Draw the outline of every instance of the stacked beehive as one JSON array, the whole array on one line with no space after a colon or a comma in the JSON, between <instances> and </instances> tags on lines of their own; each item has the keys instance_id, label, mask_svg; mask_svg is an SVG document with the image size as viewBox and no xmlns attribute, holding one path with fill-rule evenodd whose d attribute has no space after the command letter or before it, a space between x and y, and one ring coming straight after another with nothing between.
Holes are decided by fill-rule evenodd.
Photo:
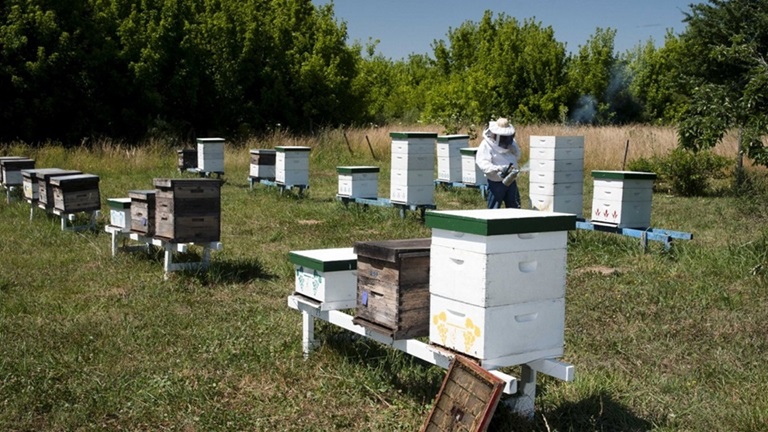
<instances>
[{"instance_id":1,"label":"stacked beehive","mask_svg":"<svg viewBox=\"0 0 768 432\"><path fill-rule=\"evenodd\" d=\"M437 137L437 180L454 183L462 181L462 159L460 149L468 147L469 135L446 135Z\"/></svg>"},{"instance_id":2,"label":"stacked beehive","mask_svg":"<svg viewBox=\"0 0 768 432\"><path fill-rule=\"evenodd\" d=\"M387 335L395 339L408 339L427 335L429 330L429 267L430 239L413 239L355 243L354 251L357 255L357 300L356 314L353 321L357 324Z\"/></svg>"},{"instance_id":3,"label":"stacked beehive","mask_svg":"<svg viewBox=\"0 0 768 432\"><path fill-rule=\"evenodd\" d=\"M208 173L224 173L224 144L225 140L222 138L199 138L196 140L197 144L197 166L198 170Z\"/></svg>"},{"instance_id":4,"label":"stacked beehive","mask_svg":"<svg viewBox=\"0 0 768 432\"><path fill-rule=\"evenodd\" d=\"M154 179L154 184L156 188L155 201L155 236L176 243L207 242L215 242L220 240L221 205L220 193L221 181L216 179L162 179Z\"/></svg>"},{"instance_id":5,"label":"stacked beehive","mask_svg":"<svg viewBox=\"0 0 768 432\"><path fill-rule=\"evenodd\" d=\"M61 176L79 175L83 173L81 171L73 170L49 170L51 171L40 172L36 175L38 187L38 206L47 210L54 209L54 200L55 202L53 187L51 183L52 179Z\"/></svg>"},{"instance_id":6,"label":"stacked beehive","mask_svg":"<svg viewBox=\"0 0 768 432\"><path fill-rule=\"evenodd\" d=\"M29 203L35 203L38 201L39 193L38 179L46 174L59 174L64 175L67 171L57 168L44 168L42 169L35 169L23 170L21 171L24 197Z\"/></svg>"},{"instance_id":7,"label":"stacked beehive","mask_svg":"<svg viewBox=\"0 0 768 432\"><path fill-rule=\"evenodd\" d=\"M390 200L395 203L414 205L434 205L434 197L435 140L438 134L426 132L391 132L391 166L390 189Z\"/></svg>"},{"instance_id":8,"label":"stacked beehive","mask_svg":"<svg viewBox=\"0 0 768 432\"><path fill-rule=\"evenodd\" d=\"M430 295L430 341L481 360L484 367L508 366L563 355L567 231L575 228L575 215L517 209L487 210L431 211L426 213L425 223L432 228L429 289Z\"/></svg>"},{"instance_id":9,"label":"stacked beehive","mask_svg":"<svg viewBox=\"0 0 768 432\"><path fill-rule=\"evenodd\" d=\"M55 210L65 213L85 212L99 210L101 206L99 186L99 176L91 174L76 174L70 175L51 177L49 181L52 189L54 201L53 206Z\"/></svg>"},{"instance_id":10,"label":"stacked beehive","mask_svg":"<svg viewBox=\"0 0 768 432\"><path fill-rule=\"evenodd\" d=\"M333 310L354 308L356 304L357 280L356 274L357 262L357 257L352 248L332 248L324 249L293 251L289 252L289 259L293 263L295 272L295 293L312 299L320 303L321 310Z\"/></svg>"},{"instance_id":11,"label":"stacked beehive","mask_svg":"<svg viewBox=\"0 0 768 432\"><path fill-rule=\"evenodd\" d=\"M338 195L342 197L355 198L376 198L378 195L378 179L379 167L371 166L337 166L338 180Z\"/></svg>"},{"instance_id":12,"label":"stacked beehive","mask_svg":"<svg viewBox=\"0 0 768 432\"><path fill-rule=\"evenodd\" d=\"M652 194L653 190L653 182L656 177L655 173L626 171L591 171L594 183L592 207L592 221L596 223L610 225L619 227L646 228L650 227Z\"/></svg>"},{"instance_id":13,"label":"stacked beehive","mask_svg":"<svg viewBox=\"0 0 768 432\"><path fill-rule=\"evenodd\" d=\"M531 208L542 211L569 213L581 216L583 209L583 174L584 136L530 136L530 173L529 194L531 202Z\"/></svg>"},{"instance_id":14,"label":"stacked beehive","mask_svg":"<svg viewBox=\"0 0 768 432\"><path fill-rule=\"evenodd\" d=\"M0 158L0 180L3 186L7 188L23 185L23 178L21 172L22 170L33 169L35 168L35 161L32 159L12 157L14 158Z\"/></svg>"},{"instance_id":15,"label":"stacked beehive","mask_svg":"<svg viewBox=\"0 0 768 432\"><path fill-rule=\"evenodd\" d=\"M276 152L272 149L252 149L250 152L250 168L249 175L251 178L268 180L275 180L276 170Z\"/></svg>"},{"instance_id":16,"label":"stacked beehive","mask_svg":"<svg viewBox=\"0 0 768 432\"><path fill-rule=\"evenodd\" d=\"M462 182L469 185L476 185L478 186L486 184L487 180L484 174L476 164L476 159L477 147L466 147L460 149L462 173Z\"/></svg>"},{"instance_id":17,"label":"stacked beehive","mask_svg":"<svg viewBox=\"0 0 768 432\"><path fill-rule=\"evenodd\" d=\"M276 155L275 179L278 184L294 186L305 186L309 185L309 156L311 151L311 147L301 146L275 146Z\"/></svg>"}]
</instances>

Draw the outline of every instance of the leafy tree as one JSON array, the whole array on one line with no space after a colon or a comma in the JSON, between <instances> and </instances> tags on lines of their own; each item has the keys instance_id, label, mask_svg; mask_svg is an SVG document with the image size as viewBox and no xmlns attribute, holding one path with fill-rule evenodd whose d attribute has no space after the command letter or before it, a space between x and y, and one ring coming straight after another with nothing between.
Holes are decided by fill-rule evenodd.
<instances>
[{"instance_id":1,"label":"leafy tree","mask_svg":"<svg viewBox=\"0 0 768 432\"><path fill-rule=\"evenodd\" d=\"M687 104L687 98L685 94L685 82L680 67L686 56L681 40L669 30L665 37L665 43L661 48L657 49L652 39L647 41L644 45L639 45L628 55L629 69L632 75L632 81L630 85L630 91L642 106L641 121L662 124L676 124Z\"/></svg>"},{"instance_id":2,"label":"leafy tree","mask_svg":"<svg viewBox=\"0 0 768 432\"><path fill-rule=\"evenodd\" d=\"M759 164L768 165L768 153L761 138L768 132L768 30L768 0L710 0L708 4L693 4L685 19L688 27L681 37L688 58L682 67L692 89L690 103L680 123L679 133L680 145L695 150L710 148L720 141L727 130L734 127L742 128L742 148L748 156Z\"/></svg>"},{"instance_id":3,"label":"leafy tree","mask_svg":"<svg viewBox=\"0 0 768 432\"><path fill-rule=\"evenodd\" d=\"M437 121L455 128L458 123L485 122L495 116L504 115L509 116L519 122L548 121L556 120L566 102L565 69L566 58L564 45L555 40L552 27L542 27L540 23L530 20L519 23L516 19L500 14L495 17L487 10L479 23L467 22L448 32L448 42L436 41L433 46L437 71L435 81L429 94L423 117L428 121Z\"/></svg>"}]
</instances>

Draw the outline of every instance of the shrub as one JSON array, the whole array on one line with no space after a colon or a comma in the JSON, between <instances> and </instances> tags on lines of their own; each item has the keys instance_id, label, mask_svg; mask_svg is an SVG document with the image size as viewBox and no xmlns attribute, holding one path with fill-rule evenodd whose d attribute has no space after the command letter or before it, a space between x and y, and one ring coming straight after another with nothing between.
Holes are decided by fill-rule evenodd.
<instances>
[{"instance_id":1,"label":"shrub","mask_svg":"<svg viewBox=\"0 0 768 432\"><path fill-rule=\"evenodd\" d=\"M721 179L727 177L727 168L733 165L729 158L715 154L709 151L700 151L696 152L681 148L676 148L661 162L661 174L666 181L668 181L673 192L683 196L697 196L704 195L713 179Z\"/></svg>"},{"instance_id":2,"label":"shrub","mask_svg":"<svg viewBox=\"0 0 768 432\"><path fill-rule=\"evenodd\" d=\"M676 148L665 156L657 156L635 159L628 164L628 169L634 171L653 172L658 175L657 187L659 183L666 184L673 193L684 196L698 196L703 195L707 192L712 180L725 178L727 174L727 168L733 164L729 158L715 154L709 151L702 151L696 152L681 148Z\"/></svg>"}]
</instances>

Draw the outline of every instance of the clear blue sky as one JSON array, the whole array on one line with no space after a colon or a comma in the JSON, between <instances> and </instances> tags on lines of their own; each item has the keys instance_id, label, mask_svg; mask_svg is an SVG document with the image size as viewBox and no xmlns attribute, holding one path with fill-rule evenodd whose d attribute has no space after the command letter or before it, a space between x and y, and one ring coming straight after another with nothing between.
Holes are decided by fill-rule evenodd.
<instances>
[{"instance_id":1,"label":"clear blue sky","mask_svg":"<svg viewBox=\"0 0 768 432\"><path fill-rule=\"evenodd\" d=\"M684 12L690 11L690 3L703 3L698 0L424 0L333 0L336 19L347 23L350 44L356 40L365 45L369 39L379 40L376 51L393 60L405 59L409 54L432 54L431 43L437 39L447 40L448 28L455 28L467 21L479 22L485 10L492 10L495 15L502 12L521 21L526 18L533 18L545 27L552 26L557 40L566 44L567 51L574 53L594 34L597 27L616 29L615 46L616 52L623 52L652 37L658 46L662 46L667 29L672 29L676 35L685 29ZM312 0L316 4L326 4L330 0Z\"/></svg>"}]
</instances>

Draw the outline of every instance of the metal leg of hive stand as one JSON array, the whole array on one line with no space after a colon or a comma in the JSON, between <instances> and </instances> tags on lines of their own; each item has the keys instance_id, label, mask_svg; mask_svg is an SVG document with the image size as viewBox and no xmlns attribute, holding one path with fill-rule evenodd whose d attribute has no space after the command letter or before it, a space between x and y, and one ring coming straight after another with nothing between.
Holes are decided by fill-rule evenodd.
<instances>
[{"instance_id":1,"label":"metal leg of hive stand","mask_svg":"<svg viewBox=\"0 0 768 432\"><path fill-rule=\"evenodd\" d=\"M33 219L34 213L34 207L35 207L32 203L30 206L30 223Z\"/></svg>"},{"instance_id":2,"label":"metal leg of hive stand","mask_svg":"<svg viewBox=\"0 0 768 432\"><path fill-rule=\"evenodd\" d=\"M536 378L537 372L527 365L523 364L521 367L521 374L517 385L518 390L517 394L506 401L506 405L511 409L520 415L529 419L533 419L535 408L536 386Z\"/></svg>"},{"instance_id":3,"label":"metal leg of hive stand","mask_svg":"<svg viewBox=\"0 0 768 432\"><path fill-rule=\"evenodd\" d=\"M314 328L315 324L314 317L310 315L306 312L302 311L302 325L303 329L302 338L302 349L305 360L313 350L317 348L318 344L314 337Z\"/></svg>"}]
</instances>

